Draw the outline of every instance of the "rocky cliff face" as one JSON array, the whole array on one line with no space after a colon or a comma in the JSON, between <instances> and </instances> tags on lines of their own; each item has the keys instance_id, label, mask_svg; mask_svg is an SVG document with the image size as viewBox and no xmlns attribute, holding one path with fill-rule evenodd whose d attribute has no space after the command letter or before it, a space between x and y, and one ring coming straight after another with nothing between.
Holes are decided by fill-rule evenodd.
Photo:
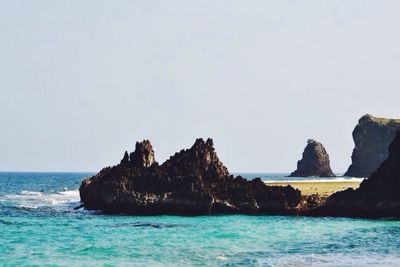
<instances>
[{"instance_id":1,"label":"rocky cliff face","mask_svg":"<svg viewBox=\"0 0 400 267\"><path fill-rule=\"evenodd\" d=\"M344 191L338 192L329 197L324 205L310 213L316 215L342 216L359 217L400 217L400 131L389 147L389 156L371 176L363 181L357 190L349 189Z\"/></svg>"},{"instance_id":2,"label":"rocky cliff face","mask_svg":"<svg viewBox=\"0 0 400 267\"><path fill-rule=\"evenodd\" d=\"M306 177L311 176L330 177L334 175L331 169L330 164L329 156L322 144L314 140L309 139L307 145L303 153L302 158L297 164L297 170L290 174L290 177Z\"/></svg>"},{"instance_id":3,"label":"rocky cliff face","mask_svg":"<svg viewBox=\"0 0 400 267\"><path fill-rule=\"evenodd\" d=\"M400 120L379 118L374 117L370 115L364 115L359 121L353 132L353 137L355 145L352 155L352 163L344 176L359 177L369 177L388 156L388 148L395 136L397 131L400 130Z\"/></svg>"},{"instance_id":4,"label":"rocky cliff face","mask_svg":"<svg viewBox=\"0 0 400 267\"><path fill-rule=\"evenodd\" d=\"M301 200L300 192L289 186L285 187L275 187L267 186L259 179L248 181L240 176L236 177L231 176L216 154L212 140L197 139L194 145L189 149L181 150L160 166L155 162L153 150L149 141L137 143L135 151L129 155L127 151L118 166L105 168L96 175L83 181L80 188L80 195L83 206L87 209L97 209L109 213L146 214L209 214L232 213L255 214L294 214Z\"/></svg>"}]
</instances>

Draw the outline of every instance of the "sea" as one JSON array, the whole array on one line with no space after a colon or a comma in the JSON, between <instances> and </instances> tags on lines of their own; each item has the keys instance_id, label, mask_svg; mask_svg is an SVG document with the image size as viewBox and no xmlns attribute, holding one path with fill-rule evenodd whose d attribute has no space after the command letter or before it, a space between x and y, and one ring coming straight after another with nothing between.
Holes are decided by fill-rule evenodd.
<instances>
[{"instance_id":1,"label":"sea","mask_svg":"<svg viewBox=\"0 0 400 267\"><path fill-rule=\"evenodd\" d=\"M248 216L240 215L218 216L143 216L105 215L98 211L73 210L80 202L78 188L83 177L93 175L93 173L25 173L1 172L0 177L0 266L400 266L400 221L395 219L382 219L316 218L289 216ZM250 179L258 176L267 181L277 181L288 180L285 174L268 173L256 174L245 173L240 175Z\"/></svg>"}]
</instances>

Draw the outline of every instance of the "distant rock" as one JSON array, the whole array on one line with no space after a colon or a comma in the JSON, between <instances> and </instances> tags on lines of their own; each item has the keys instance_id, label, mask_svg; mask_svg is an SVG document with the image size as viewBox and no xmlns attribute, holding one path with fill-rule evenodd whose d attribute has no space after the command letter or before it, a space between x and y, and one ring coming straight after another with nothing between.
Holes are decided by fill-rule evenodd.
<instances>
[{"instance_id":1,"label":"distant rock","mask_svg":"<svg viewBox=\"0 0 400 267\"><path fill-rule=\"evenodd\" d=\"M355 177L369 177L388 156L388 148L395 136L397 131L400 130L400 119L391 119L379 118L368 115L364 115L359 121L353 132L353 137L355 145L352 155L352 163L344 176Z\"/></svg>"},{"instance_id":2,"label":"distant rock","mask_svg":"<svg viewBox=\"0 0 400 267\"><path fill-rule=\"evenodd\" d=\"M146 140L141 143L137 143L135 150L129 157L125 154L123 159L119 165L105 168L93 177L84 179L81 184L80 195L83 206L87 209L101 210L107 213L121 213L142 215L147 214L178 214L185 215L220 214L296 214L296 208L301 201L300 191L290 187L267 186L259 178L249 181L239 176L235 177L229 174L228 170L219 159L215 151L212 139L205 140L198 138L190 149L181 150L160 166L155 162L154 153L150 142Z\"/></svg>"},{"instance_id":3,"label":"distant rock","mask_svg":"<svg viewBox=\"0 0 400 267\"><path fill-rule=\"evenodd\" d=\"M312 215L364 217L400 217L400 131L389 147L389 156L371 176L363 181L357 190L349 189L334 194L327 199L325 204L315 210L308 212Z\"/></svg>"},{"instance_id":4,"label":"distant rock","mask_svg":"<svg viewBox=\"0 0 400 267\"><path fill-rule=\"evenodd\" d=\"M297 165L297 169L292 173L291 173L289 177L306 177L311 176L330 177L335 176L331 169L330 164L329 156L326 150L322 144L312 139L309 139L306 147L302 155L302 159L298 161Z\"/></svg>"}]
</instances>

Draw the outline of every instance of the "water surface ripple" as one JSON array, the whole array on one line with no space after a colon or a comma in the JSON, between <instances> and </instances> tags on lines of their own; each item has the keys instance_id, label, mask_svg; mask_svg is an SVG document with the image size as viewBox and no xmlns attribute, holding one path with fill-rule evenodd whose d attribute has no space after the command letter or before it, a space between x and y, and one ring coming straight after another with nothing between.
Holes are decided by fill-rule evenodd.
<instances>
[{"instance_id":1,"label":"water surface ripple","mask_svg":"<svg viewBox=\"0 0 400 267\"><path fill-rule=\"evenodd\" d=\"M78 187L85 173L0 173L0 265L18 266L23 265L92 266L104 265L115 266L185 266L190 265L207 266L400 266L400 220L378 220L335 218L321 218L266 216L199 216L195 217L165 216L111 216L91 211L73 210L79 203ZM263 174L264 179L277 179L277 174Z\"/></svg>"}]
</instances>

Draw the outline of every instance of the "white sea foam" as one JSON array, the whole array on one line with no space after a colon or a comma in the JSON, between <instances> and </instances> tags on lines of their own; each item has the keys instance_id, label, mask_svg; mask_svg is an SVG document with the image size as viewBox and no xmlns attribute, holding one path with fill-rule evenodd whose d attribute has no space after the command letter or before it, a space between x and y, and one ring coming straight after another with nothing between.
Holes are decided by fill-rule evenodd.
<instances>
[{"instance_id":1,"label":"white sea foam","mask_svg":"<svg viewBox=\"0 0 400 267\"><path fill-rule=\"evenodd\" d=\"M229 259L228 258L224 256L220 255L218 257L217 255L217 260L225 261Z\"/></svg>"},{"instance_id":2,"label":"white sea foam","mask_svg":"<svg viewBox=\"0 0 400 267\"><path fill-rule=\"evenodd\" d=\"M22 191L17 194L9 194L0 196L0 201L4 202L8 202L12 205L16 207L30 209L36 209L46 207L69 206L78 205L80 199L78 190L68 190L54 193L47 193L32 191Z\"/></svg>"}]
</instances>

